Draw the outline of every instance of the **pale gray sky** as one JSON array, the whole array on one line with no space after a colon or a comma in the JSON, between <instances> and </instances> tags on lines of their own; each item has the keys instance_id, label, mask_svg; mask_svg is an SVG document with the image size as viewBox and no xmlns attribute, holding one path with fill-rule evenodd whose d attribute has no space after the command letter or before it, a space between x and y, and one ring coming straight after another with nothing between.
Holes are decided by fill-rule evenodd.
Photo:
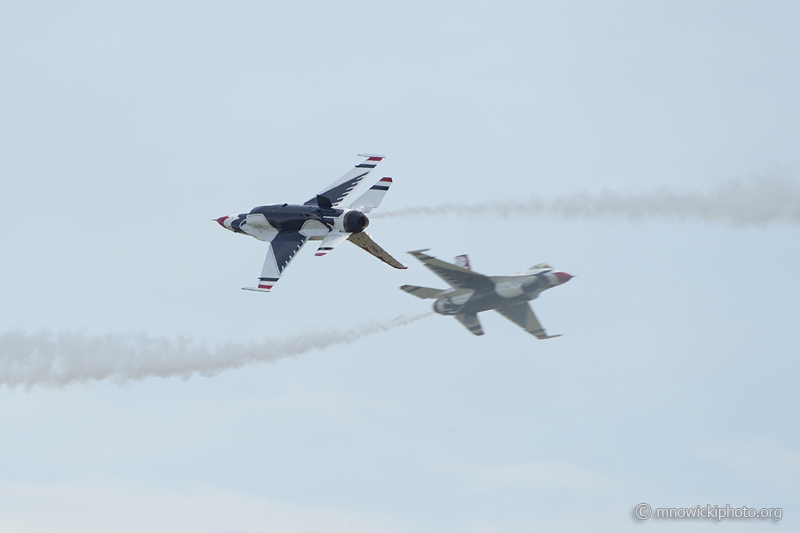
<instances>
[{"instance_id":1,"label":"pale gray sky","mask_svg":"<svg viewBox=\"0 0 800 533\"><path fill-rule=\"evenodd\" d=\"M691 218L602 216L589 219L519 213L525 198L614 194L636 199L662 190L710 195L732 181L783 180L790 192L776 208L791 211L800 182L800 8L793 2L364 2L212 3L4 2L0 8L0 198L5 222L0 230L0 337L62 331L89 341L110 335L189 340L200 346L266 342L276 352L299 336L362 328L430 310L426 303L396 289L404 283L440 287L444 284L404 251L425 248L444 260L468 252L477 272L505 275L544 261L578 276L533 304L554 341L538 341L495 313L481 315L486 335L476 339L452 318L433 316L346 344L222 372L212 377L94 380L68 385L0 386L0 526L1 532L126 531L558 532L707 529L711 524L634 521L632 508L720 505L784 508L781 529L797 529L800 491L797 376L800 257L796 216L757 226ZM322 259L303 248L271 295L240 291L257 280L266 250L260 242L224 231L210 219L269 203L302 202L358 163L360 151L387 154L375 174L394 177L394 185L377 213L422 205L507 203L518 211L506 219L495 214L374 218L369 229L376 241L410 267L398 272L347 243ZM762 522L727 521L726 532L762 528ZM7 377L10 353L0 353ZM97 360L84 363L89 377Z\"/></svg>"}]
</instances>

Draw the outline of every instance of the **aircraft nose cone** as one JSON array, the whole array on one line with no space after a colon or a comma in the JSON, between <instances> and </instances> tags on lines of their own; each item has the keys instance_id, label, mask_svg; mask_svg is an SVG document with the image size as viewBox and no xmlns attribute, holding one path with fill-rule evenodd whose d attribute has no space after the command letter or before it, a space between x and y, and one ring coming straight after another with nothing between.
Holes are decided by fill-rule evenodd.
<instances>
[{"instance_id":1,"label":"aircraft nose cone","mask_svg":"<svg viewBox=\"0 0 800 533\"><path fill-rule=\"evenodd\" d=\"M554 273L555 275L561 283L564 283L575 277L565 272L559 271L558 271Z\"/></svg>"},{"instance_id":2,"label":"aircraft nose cone","mask_svg":"<svg viewBox=\"0 0 800 533\"><path fill-rule=\"evenodd\" d=\"M224 216L216 219L213 219L223 227L225 227L224 222L225 220L229 218L228 216Z\"/></svg>"}]
</instances>

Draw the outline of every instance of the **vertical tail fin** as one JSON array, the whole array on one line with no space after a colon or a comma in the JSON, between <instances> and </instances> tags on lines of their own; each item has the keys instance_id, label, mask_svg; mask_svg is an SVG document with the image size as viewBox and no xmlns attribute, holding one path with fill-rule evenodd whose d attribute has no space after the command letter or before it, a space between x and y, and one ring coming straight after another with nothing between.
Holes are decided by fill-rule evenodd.
<instances>
[{"instance_id":1,"label":"vertical tail fin","mask_svg":"<svg viewBox=\"0 0 800 533\"><path fill-rule=\"evenodd\" d=\"M363 231L358 233L353 233L347 238L352 242L369 253L393 267L399 269L406 269L407 267L403 265L377 244L372 239L366 232Z\"/></svg>"}]
</instances>

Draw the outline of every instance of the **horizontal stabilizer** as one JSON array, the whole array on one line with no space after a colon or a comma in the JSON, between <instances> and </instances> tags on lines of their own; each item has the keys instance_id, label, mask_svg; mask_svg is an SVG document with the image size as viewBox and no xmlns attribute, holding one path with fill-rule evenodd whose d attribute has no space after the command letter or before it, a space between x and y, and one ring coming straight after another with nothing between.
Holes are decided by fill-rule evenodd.
<instances>
[{"instance_id":1,"label":"horizontal stabilizer","mask_svg":"<svg viewBox=\"0 0 800 533\"><path fill-rule=\"evenodd\" d=\"M458 314L454 317L465 326L473 335L480 336L484 334L482 327L478 319L476 314Z\"/></svg>"},{"instance_id":2,"label":"horizontal stabilizer","mask_svg":"<svg viewBox=\"0 0 800 533\"><path fill-rule=\"evenodd\" d=\"M392 183L392 178L388 177L384 177L351 204L351 208L359 210L365 213L370 213L374 208L378 207L383 199Z\"/></svg>"},{"instance_id":3,"label":"horizontal stabilizer","mask_svg":"<svg viewBox=\"0 0 800 533\"><path fill-rule=\"evenodd\" d=\"M252 291L259 292L271 292L271 289L252 287L243 287L242 290Z\"/></svg>"},{"instance_id":4,"label":"horizontal stabilizer","mask_svg":"<svg viewBox=\"0 0 800 533\"><path fill-rule=\"evenodd\" d=\"M325 236L320 245L314 256L323 256L330 252L337 246L343 242L348 238L349 234L345 233L330 233Z\"/></svg>"},{"instance_id":5,"label":"horizontal stabilizer","mask_svg":"<svg viewBox=\"0 0 800 533\"><path fill-rule=\"evenodd\" d=\"M408 267L403 265L377 244L372 239L367 233L362 231L358 233L353 233L347 238L352 242L369 253L393 267L399 269L405 269Z\"/></svg>"},{"instance_id":6,"label":"horizontal stabilizer","mask_svg":"<svg viewBox=\"0 0 800 533\"><path fill-rule=\"evenodd\" d=\"M409 285L402 285L400 289L419 298L424 299L428 299L435 298L442 293L446 291L444 290L424 287Z\"/></svg>"}]
</instances>

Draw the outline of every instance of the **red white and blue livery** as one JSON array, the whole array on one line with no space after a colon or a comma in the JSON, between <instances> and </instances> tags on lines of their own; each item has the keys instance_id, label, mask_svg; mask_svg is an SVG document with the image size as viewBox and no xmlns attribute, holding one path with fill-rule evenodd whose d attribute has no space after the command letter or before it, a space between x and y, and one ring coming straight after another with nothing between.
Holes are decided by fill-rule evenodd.
<instances>
[{"instance_id":1,"label":"red white and blue livery","mask_svg":"<svg viewBox=\"0 0 800 533\"><path fill-rule=\"evenodd\" d=\"M356 200L349 202L351 195L385 156L369 154L358 154L366 159L341 178L301 205L285 204L275 204L256 207L247 213L213 219L223 227L233 232L251 236L268 244L268 251L257 287L244 287L245 290L267 292L272 289L298 251L309 241L321 241L315 255L324 256L344 241L348 240L395 268L402 269L406 268L372 240L364 230L370 224L366 214L378 207L392 183L392 178L386 177L382 178Z\"/></svg>"},{"instance_id":2,"label":"red white and blue livery","mask_svg":"<svg viewBox=\"0 0 800 533\"><path fill-rule=\"evenodd\" d=\"M450 290L406 285L400 286L402 290L422 299L435 299L433 309L436 313L454 317L474 335L483 335L483 330L477 316L480 311L494 310L539 339L550 339L561 335L548 335L539 322L528 302L537 298L544 291L567 282L574 276L562 271L556 270L546 263L540 263L528 269L509 276L488 276L472 271L469 259L466 255L456 256L456 264L451 264L426 254L426 250L418 250L410 253L451 286Z\"/></svg>"}]
</instances>

